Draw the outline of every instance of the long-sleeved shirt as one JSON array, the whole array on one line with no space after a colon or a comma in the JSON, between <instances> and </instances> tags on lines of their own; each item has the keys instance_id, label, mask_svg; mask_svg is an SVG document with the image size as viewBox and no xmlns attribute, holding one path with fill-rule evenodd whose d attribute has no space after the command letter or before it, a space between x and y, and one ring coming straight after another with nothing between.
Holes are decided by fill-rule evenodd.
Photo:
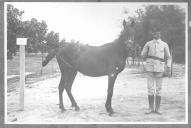
<instances>
[{"instance_id":1,"label":"long-sleeved shirt","mask_svg":"<svg viewBox=\"0 0 191 128\"><path fill-rule=\"evenodd\" d=\"M171 57L169 49L168 44L164 42L160 39L156 40L154 39L146 43L142 51L141 56L144 58L146 58L146 71L155 72L164 72L165 66L165 62L162 61L158 59L154 59L147 56L149 56L154 57L166 60L166 65L167 67L171 67Z\"/></svg>"}]
</instances>

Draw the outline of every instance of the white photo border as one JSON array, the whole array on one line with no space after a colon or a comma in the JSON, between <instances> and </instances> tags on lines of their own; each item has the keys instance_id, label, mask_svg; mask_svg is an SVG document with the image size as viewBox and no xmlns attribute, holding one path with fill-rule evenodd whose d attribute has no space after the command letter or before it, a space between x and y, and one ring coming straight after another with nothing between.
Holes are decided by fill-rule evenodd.
<instances>
[{"instance_id":1,"label":"white photo border","mask_svg":"<svg viewBox=\"0 0 191 128\"><path fill-rule=\"evenodd\" d=\"M7 13L7 5L10 4L19 3L17 2L4 2L4 66L5 64L4 73L4 111L4 123L7 124L59 124L57 125L62 124L188 124L188 3L186 2L129 2L132 3L138 3L150 5L181 5L185 6L185 48L186 52L185 66L185 121L183 122L66 122L60 123L54 122L56 123L50 122L27 122L8 122L7 119ZM109 3L128 3L126 2L94 2L98 4ZM37 2L40 3L51 3L53 2ZM30 2L18 2L21 3L26 3L30 4ZM59 2L55 2L53 3L58 3ZM78 4L81 2L77 2ZM87 3L89 3L88 1Z\"/></svg>"}]
</instances>

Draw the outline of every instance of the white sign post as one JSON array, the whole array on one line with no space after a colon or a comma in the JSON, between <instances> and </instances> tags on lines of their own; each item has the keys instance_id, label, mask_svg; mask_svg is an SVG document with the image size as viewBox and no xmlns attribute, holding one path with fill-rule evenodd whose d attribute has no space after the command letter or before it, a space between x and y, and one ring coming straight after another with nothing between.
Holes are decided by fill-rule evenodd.
<instances>
[{"instance_id":1,"label":"white sign post","mask_svg":"<svg viewBox=\"0 0 191 128\"><path fill-rule=\"evenodd\" d=\"M19 99L20 109L21 111L24 110L24 94L25 78L25 46L27 43L27 38L17 38L17 45L20 45L20 95Z\"/></svg>"}]
</instances>

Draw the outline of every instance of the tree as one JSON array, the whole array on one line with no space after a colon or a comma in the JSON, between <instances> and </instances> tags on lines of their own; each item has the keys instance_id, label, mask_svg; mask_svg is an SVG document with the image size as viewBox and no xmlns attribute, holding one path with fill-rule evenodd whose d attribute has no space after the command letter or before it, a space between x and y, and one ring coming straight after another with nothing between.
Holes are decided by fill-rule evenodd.
<instances>
[{"instance_id":1,"label":"tree","mask_svg":"<svg viewBox=\"0 0 191 128\"><path fill-rule=\"evenodd\" d=\"M13 56L16 52L18 48L18 47L16 44L16 38L21 38L23 37L28 38L27 43L26 50L29 52L37 52L42 50L42 46L41 44L44 39L45 41L45 37L48 29L47 30L47 25L45 21L38 22L36 18L33 18L29 21L22 21L22 15L24 12L25 11L20 11L16 8L13 7L13 5L8 5L7 8L7 44L8 58L12 58L12 54Z\"/></svg>"},{"instance_id":2,"label":"tree","mask_svg":"<svg viewBox=\"0 0 191 128\"><path fill-rule=\"evenodd\" d=\"M45 39L46 35L48 28L47 30L47 25L45 21L39 22L38 23L37 19L33 18L29 21L27 21L23 22L24 32L25 37L29 38L28 39L28 42L26 48L27 51L30 52L37 52L42 50L42 43Z\"/></svg>"},{"instance_id":3,"label":"tree","mask_svg":"<svg viewBox=\"0 0 191 128\"><path fill-rule=\"evenodd\" d=\"M60 42L60 43L58 44L63 45L67 42L66 41L64 37Z\"/></svg>"},{"instance_id":4,"label":"tree","mask_svg":"<svg viewBox=\"0 0 191 128\"><path fill-rule=\"evenodd\" d=\"M22 36L21 32L22 30L22 20L21 22L22 14L25 12L23 11L19 11L16 7L15 9L12 5L8 4L7 7L7 51L8 57L12 58L12 55L16 53L16 48L17 50L16 43L16 37Z\"/></svg>"},{"instance_id":5,"label":"tree","mask_svg":"<svg viewBox=\"0 0 191 128\"><path fill-rule=\"evenodd\" d=\"M59 33L54 33L54 31L51 31L51 32L47 34L46 38L47 44L49 47L54 49L55 48L59 46Z\"/></svg>"}]
</instances>

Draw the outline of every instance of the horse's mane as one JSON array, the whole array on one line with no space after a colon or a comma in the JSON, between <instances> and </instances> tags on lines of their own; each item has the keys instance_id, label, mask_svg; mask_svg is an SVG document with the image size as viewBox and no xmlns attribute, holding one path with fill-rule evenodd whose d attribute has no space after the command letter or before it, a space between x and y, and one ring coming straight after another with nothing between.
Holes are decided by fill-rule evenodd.
<instances>
[{"instance_id":1,"label":"horse's mane","mask_svg":"<svg viewBox=\"0 0 191 128\"><path fill-rule=\"evenodd\" d=\"M124 30L122 30L118 36L112 43L119 43L124 42L123 36L124 32Z\"/></svg>"}]
</instances>

